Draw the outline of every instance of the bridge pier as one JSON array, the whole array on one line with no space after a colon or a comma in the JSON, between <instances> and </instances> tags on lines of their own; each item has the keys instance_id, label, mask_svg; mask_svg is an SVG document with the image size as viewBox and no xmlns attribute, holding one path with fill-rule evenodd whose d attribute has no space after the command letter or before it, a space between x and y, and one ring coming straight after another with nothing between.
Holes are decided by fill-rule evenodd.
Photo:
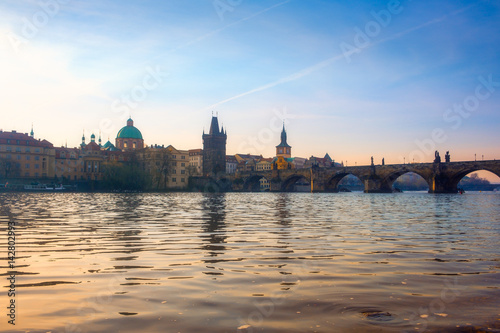
<instances>
[{"instance_id":1,"label":"bridge pier","mask_svg":"<svg viewBox=\"0 0 500 333\"><path fill-rule=\"evenodd\" d=\"M458 193L458 189L456 183L455 185L451 184L451 183L450 179L444 177L440 175L438 176L433 177L429 183L429 189L428 193L432 193L436 194L441 193Z\"/></svg>"},{"instance_id":2,"label":"bridge pier","mask_svg":"<svg viewBox=\"0 0 500 333\"><path fill-rule=\"evenodd\" d=\"M364 179L364 193L392 193L392 188L390 187L384 182L379 178L373 176L366 179Z\"/></svg>"},{"instance_id":3,"label":"bridge pier","mask_svg":"<svg viewBox=\"0 0 500 333\"><path fill-rule=\"evenodd\" d=\"M282 192L282 183L281 181L277 181L273 179L270 182L270 192Z\"/></svg>"},{"instance_id":4,"label":"bridge pier","mask_svg":"<svg viewBox=\"0 0 500 333\"><path fill-rule=\"evenodd\" d=\"M313 179L311 186L311 192L317 193L318 192L325 192L326 187L324 183L325 182L315 181Z\"/></svg>"}]
</instances>

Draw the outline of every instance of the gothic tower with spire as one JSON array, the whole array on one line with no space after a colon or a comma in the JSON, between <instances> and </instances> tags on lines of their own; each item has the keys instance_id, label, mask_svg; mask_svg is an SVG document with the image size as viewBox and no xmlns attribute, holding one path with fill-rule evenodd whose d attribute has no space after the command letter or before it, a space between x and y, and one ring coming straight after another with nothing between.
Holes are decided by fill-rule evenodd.
<instances>
[{"instance_id":1,"label":"gothic tower with spire","mask_svg":"<svg viewBox=\"0 0 500 333\"><path fill-rule=\"evenodd\" d=\"M292 148L287 142L287 135L284 124L283 125L283 129L281 135L281 143L277 146L276 147L276 156L282 156L285 158L291 158L291 148Z\"/></svg>"},{"instance_id":2,"label":"gothic tower with spire","mask_svg":"<svg viewBox=\"0 0 500 333\"><path fill-rule=\"evenodd\" d=\"M203 138L203 176L215 176L221 173L226 173L226 152L227 134L222 126L220 130L217 116L212 115L212 119L209 133L207 134L203 133L202 140Z\"/></svg>"}]
</instances>

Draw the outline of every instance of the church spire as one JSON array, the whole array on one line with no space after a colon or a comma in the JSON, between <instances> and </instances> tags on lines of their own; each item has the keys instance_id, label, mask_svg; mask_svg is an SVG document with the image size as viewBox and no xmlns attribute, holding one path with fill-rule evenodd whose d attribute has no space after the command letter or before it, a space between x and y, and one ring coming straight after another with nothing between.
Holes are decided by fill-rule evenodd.
<instances>
[{"instance_id":1,"label":"church spire","mask_svg":"<svg viewBox=\"0 0 500 333\"><path fill-rule=\"evenodd\" d=\"M33 139L34 138L34 134L33 123L32 123L30 135Z\"/></svg>"},{"instance_id":2,"label":"church spire","mask_svg":"<svg viewBox=\"0 0 500 333\"><path fill-rule=\"evenodd\" d=\"M287 135L284 123L283 124L283 128L281 134L281 143L276 147L287 147L292 148L288 145L287 140Z\"/></svg>"},{"instance_id":3,"label":"church spire","mask_svg":"<svg viewBox=\"0 0 500 333\"><path fill-rule=\"evenodd\" d=\"M281 135L281 144L286 145L287 145L287 136L285 128L285 125L283 121L283 127Z\"/></svg>"},{"instance_id":4,"label":"church spire","mask_svg":"<svg viewBox=\"0 0 500 333\"><path fill-rule=\"evenodd\" d=\"M287 135L284 122L283 123L283 129L281 133L281 140L280 144L276 147L276 156L283 156L287 158L291 158L291 148L292 148L287 142Z\"/></svg>"},{"instance_id":5,"label":"church spire","mask_svg":"<svg viewBox=\"0 0 500 333\"><path fill-rule=\"evenodd\" d=\"M85 134L83 129L82 140L81 147L84 147L85 145Z\"/></svg>"}]
</instances>

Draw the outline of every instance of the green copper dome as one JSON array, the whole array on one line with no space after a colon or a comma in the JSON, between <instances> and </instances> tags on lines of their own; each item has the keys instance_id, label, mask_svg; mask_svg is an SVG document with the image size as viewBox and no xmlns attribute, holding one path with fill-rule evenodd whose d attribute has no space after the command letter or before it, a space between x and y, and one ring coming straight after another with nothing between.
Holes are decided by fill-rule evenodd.
<instances>
[{"instance_id":1,"label":"green copper dome","mask_svg":"<svg viewBox=\"0 0 500 333\"><path fill-rule=\"evenodd\" d=\"M117 138L123 138L140 139L142 140L143 138L141 133L137 128L133 126L133 121L134 120L130 119L127 122L127 126L123 127L117 134Z\"/></svg>"}]
</instances>

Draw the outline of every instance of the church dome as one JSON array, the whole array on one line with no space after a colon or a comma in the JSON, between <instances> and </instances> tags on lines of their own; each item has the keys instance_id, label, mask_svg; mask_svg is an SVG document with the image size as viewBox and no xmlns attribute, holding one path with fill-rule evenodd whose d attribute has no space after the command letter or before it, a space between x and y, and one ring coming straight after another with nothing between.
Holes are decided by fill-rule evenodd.
<instances>
[{"instance_id":1,"label":"church dome","mask_svg":"<svg viewBox=\"0 0 500 333\"><path fill-rule=\"evenodd\" d=\"M132 139L138 139L142 140L143 138L141 133L137 128L133 126L133 121L130 117L127 122L127 126L123 127L117 134L117 138Z\"/></svg>"}]
</instances>

